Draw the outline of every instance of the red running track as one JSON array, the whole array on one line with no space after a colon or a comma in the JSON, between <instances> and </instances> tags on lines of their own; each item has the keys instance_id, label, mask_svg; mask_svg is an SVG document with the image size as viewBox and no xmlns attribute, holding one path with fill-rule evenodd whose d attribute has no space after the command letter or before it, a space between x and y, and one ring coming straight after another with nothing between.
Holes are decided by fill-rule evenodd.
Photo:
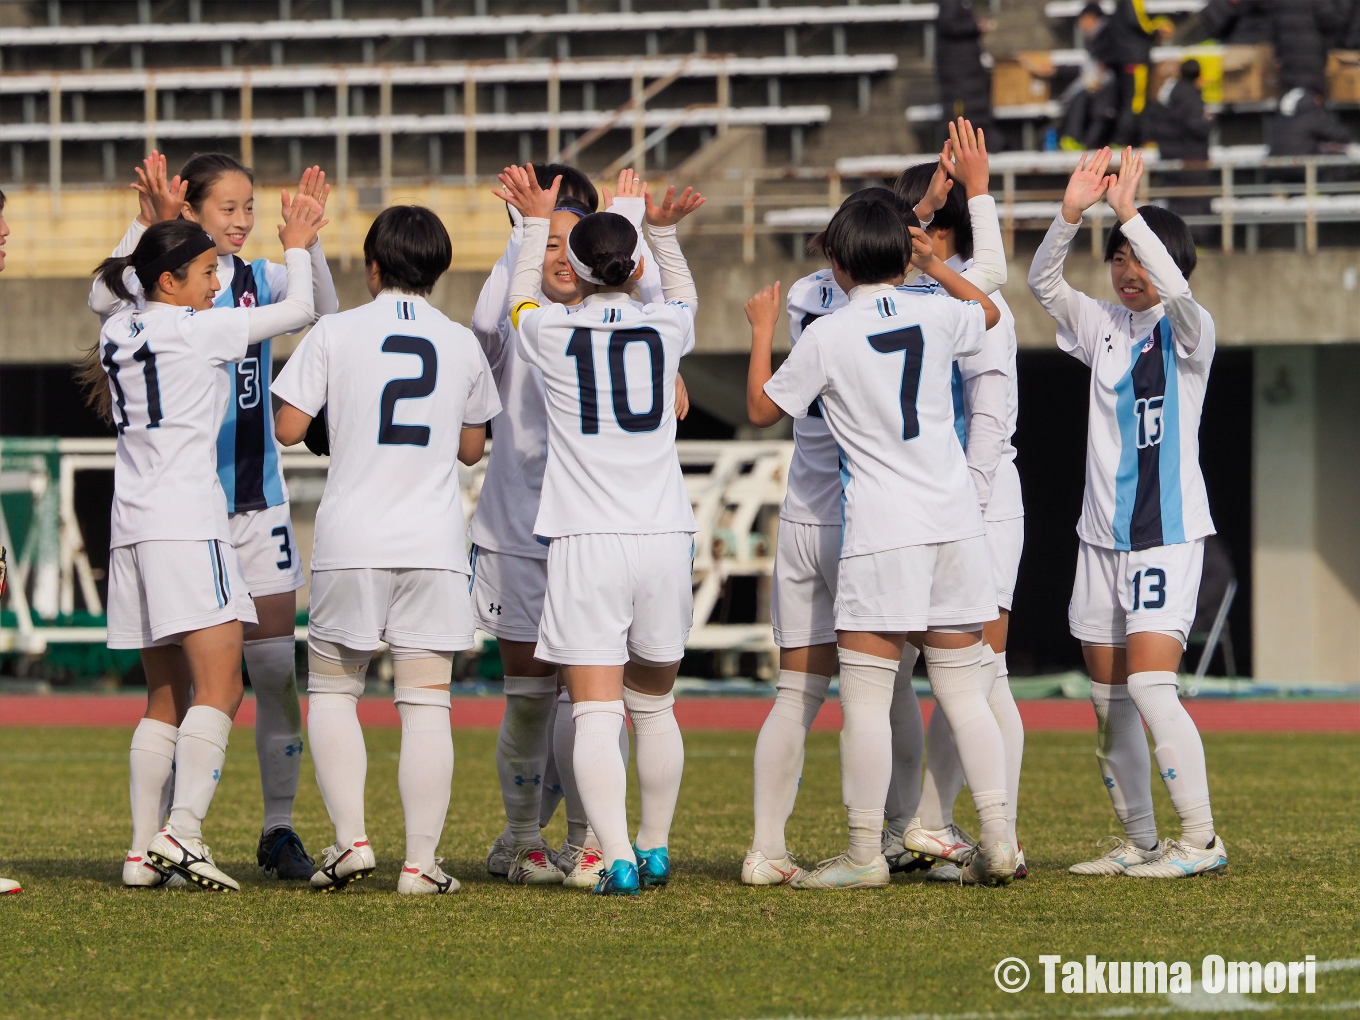
<instances>
[{"instance_id":1,"label":"red running track","mask_svg":"<svg viewBox=\"0 0 1360 1020\"><path fill-rule=\"evenodd\" d=\"M1203 700L1186 702L1187 709L1201 730L1221 732L1311 732L1360 733L1360 702ZM144 698L133 695L0 695L0 727L133 727L144 711ZM698 730L757 730L767 715L772 702L764 698L691 697L678 700L675 711L681 727ZM1089 702L1055 699L1017 702L1026 729L1037 731L1082 731L1094 729L1094 714ZM451 720L455 728L498 728L505 702L498 697L454 697ZM360 700L359 719L366 726L399 726L398 712L389 699L373 697ZM827 702L814 725L814 729L839 731L842 718L838 702ZM236 718L237 725L253 726L255 703L246 697ZM934 704L923 700L922 709L927 720Z\"/></svg>"}]
</instances>

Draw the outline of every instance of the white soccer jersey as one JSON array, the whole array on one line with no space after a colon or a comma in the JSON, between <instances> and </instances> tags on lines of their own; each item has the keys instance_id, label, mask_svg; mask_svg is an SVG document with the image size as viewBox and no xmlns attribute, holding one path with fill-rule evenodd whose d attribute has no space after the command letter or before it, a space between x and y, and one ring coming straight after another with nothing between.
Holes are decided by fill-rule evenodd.
<instances>
[{"instance_id":1,"label":"white soccer jersey","mask_svg":"<svg viewBox=\"0 0 1360 1020\"><path fill-rule=\"evenodd\" d=\"M986 329L984 312L979 304L954 300L931 287L873 285L855 288L846 307L811 324L790 356L764 387L767 395L791 417L804 418L812 401L820 396L826 422L841 451L845 514L842 557L861 555L909 546L955 541L984 534L982 516L955 428L951 379L954 360L980 351Z\"/></svg>"},{"instance_id":2,"label":"white soccer jersey","mask_svg":"<svg viewBox=\"0 0 1360 1020\"><path fill-rule=\"evenodd\" d=\"M546 539L588 533L654 534L697 530L675 447L675 382L679 361L695 344L693 307L682 301L643 306L618 293L592 293L574 315L558 304L529 309L519 316L519 353L542 371L546 386L548 425L548 456L535 534Z\"/></svg>"},{"instance_id":3,"label":"white soccer jersey","mask_svg":"<svg viewBox=\"0 0 1360 1020\"><path fill-rule=\"evenodd\" d=\"M1077 534L1089 544L1117 550L1136 550L1191 541L1215 533L1199 459L1198 433L1216 339L1213 317L1194 301L1187 283L1164 246L1139 215L1123 225L1122 231L1163 302L1139 314L1075 291L1061 276L1068 247L1080 228L1057 217L1035 256L1029 279L1031 289L1058 323L1058 346L1091 368L1085 494Z\"/></svg>"},{"instance_id":4,"label":"white soccer jersey","mask_svg":"<svg viewBox=\"0 0 1360 1020\"><path fill-rule=\"evenodd\" d=\"M842 490L838 449L834 438L827 426L818 401L814 401L805 417L795 420L793 428L794 450L789 472L786 494L780 513L781 519L796 523L840 526L842 511ZM787 305L791 348L796 346L805 329L818 319L845 306L848 300L828 267L795 282L789 289Z\"/></svg>"},{"instance_id":5,"label":"white soccer jersey","mask_svg":"<svg viewBox=\"0 0 1360 1020\"><path fill-rule=\"evenodd\" d=\"M510 241L482 287L472 319L472 327L493 371L503 411L492 421L492 450L469 532L470 539L481 548L512 555L546 559L548 549L533 538L547 456L548 430L543 377L539 369L515 354L515 332L508 310L509 285L523 236L522 222L516 214ZM644 303L662 303L659 272L649 249L643 241L644 274L638 285ZM642 199L618 199L612 208L641 228ZM548 305L548 299L539 294L539 304Z\"/></svg>"},{"instance_id":6,"label":"white soccer jersey","mask_svg":"<svg viewBox=\"0 0 1360 1020\"><path fill-rule=\"evenodd\" d=\"M320 319L278 375L273 390L278 397L313 417L326 406L331 456L326 486L318 509L311 566L315 570L355 568L430 568L469 573L457 459L461 429L487 422L501 409L490 370L473 334L418 297L387 290L366 305Z\"/></svg>"}]
</instances>

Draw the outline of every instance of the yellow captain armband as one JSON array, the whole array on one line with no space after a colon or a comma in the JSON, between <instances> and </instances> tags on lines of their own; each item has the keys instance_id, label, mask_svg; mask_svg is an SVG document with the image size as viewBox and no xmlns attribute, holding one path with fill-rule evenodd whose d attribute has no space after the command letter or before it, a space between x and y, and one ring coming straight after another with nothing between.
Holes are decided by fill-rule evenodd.
<instances>
[{"instance_id":1,"label":"yellow captain armband","mask_svg":"<svg viewBox=\"0 0 1360 1020\"><path fill-rule=\"evenodd\" d=\"M520 319L523 313L541 307L537 302L530 300L527 300L517 303L511 310L510 315L513 327L518 329Z\"/></svg>"}]
</instances>

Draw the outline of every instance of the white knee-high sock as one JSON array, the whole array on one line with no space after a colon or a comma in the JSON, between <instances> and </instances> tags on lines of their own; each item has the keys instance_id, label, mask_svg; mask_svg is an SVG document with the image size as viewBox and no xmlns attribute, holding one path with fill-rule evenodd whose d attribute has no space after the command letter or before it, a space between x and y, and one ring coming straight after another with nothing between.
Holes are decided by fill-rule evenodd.
<instances>
[{"instance_id":1,"label":"white knee-high sock","mask_svg":"<svg viewBox=\"0 0 1360 1020\"><path fill-rule=\"evenodd\" d=\"M174 763L175 781L174 800L167 825L177 837L188 839L202 838L202 824L219 784L232 723L231 717L212 707L195 705L189 708L178 730Z\"/></svg>"},{"instance_id":2,"label":"white knee-high sock","mask_svg":"<svg viewBox=\"0 0 1360 1020\"><path fill-rule=\"evenodd\" d=\"M937 702L926 730L926 757L923 786L919 804L919 818L923 827L933 831L947 828L953 822L953 809L959 793L965 785L964 775L946 715Z\"/></svg>"},{"instance_id":3,"label":"white knee-high sock","mask_svg":"<svg viewBox=\"0 0 1360 1020\"><path fill-rule=\"evenodd\" d=\"M165 822L174 783L174 766L178 729L174 725L143 717L132 735L129 757L129 785L133 832L129 857L144 857L149 842Z\"/></svg>"},{"instance_id":4,"label":"white knee-high sock","mask_svg":"<svg viewBox=\"0 0 1360 1020\"><path fill-rule=\"evenodd\" d=\"M506 677L505 681L506 705L497 742L496 763L509 830L515 847L538 845L541 841L540 804L549 740L548 724L556 694L555 677Z\"/></svg>"},{"instance_id":5,"label":"white knee-high sock","mask_svg":"<svg viewBox=\"0 0 1360 1020\"><path fill-rule=\"evenodd\" d=\"M1001 732L1005 755L1007 782L1007 840L1013 844L1017 843L1016 826L1019 781L1023 756L1024 738L1023 723L1009 685L1009 675L1004 651L995 653L996 675L988 701Z\"/></svg>"},{"instance_id":6,"label":"white knee-high sock","mask_svg":"<svg viewBox=\"0 0 1360 1020\"><path fill-rule=\"evenodd\" d=\"M576 728L569 693L565 689L560 692L558 699L558 709L554 719L553 734L554 759L557 764L559 779L562 787L567 825L567 841L574 846L584 846L588 821L575 780L574 763L574 747Z\"/></svg>"},{"instance_id":7,"label":"white knee-high sock","mask_svg":"<svg viewBox=\"0 0 1360 1020\"><path fill-rule=\"evenodd\" d=\"M309 696L308 736L317 784L336 832L336 842L343 847L366 836L364 805L367 760L364 736L357 717L358 696L351 690L312 691ZM335 680L344 678L319 677L313 673L308 685L315 688L319 680Z\"/></svg>"},{"instance_id":8,"label":"white knee-high sock","mask_svg":"<svg viewBox=\"0 0 1360 1020\"><path fill-rule=\"evenodd\" d=\"M786 857L785 828L794 806L803 768L806 737L826 697L831 677L782 669L777 678L775 701L759 733L754 754L754 802L755 832L752 847L773 861Z\"/></svg>"},{"instance_id":9,"label":"white knee-high sock","mask_svg":"<svg viewBox=\"0 0 1360 1020\"><path fill-rule=\"evenodd\" d=\"M539 826L540 830L547 827L563 797L563 789L555 755L555 726L560 702L554 689L547 723L545 728L546 757L540 796Z\"/></svg>"},{"instance_id":10,"label":"white knee-high sock","mask_svg":"<svg viewBox=\"0 0 1360 1020\"><path fill-rule=\"evenodd\" d=\"M402 734L398 776L399 791L403 807L406 835L406 861L423 869L433 866L449 804L454 764L454 751L451 737L449 692L435 687L400 687L395 687L394 698L402 723Z\"/></svg>"},{"instance_id":11,"label":"white knee-high sock","mask_svg":"<svg viewBox=\"0 0 1360 1020\"><path fill-rule=\"evenodd\" d=\"M1203 745L1196 726L1177 696L1177 675L1170 671L1147 671L1128 675L1128 692L1152 735L1158 768L1183 827L1182 842L1197 848L1208 847L1215 838Z\"/></svg>"},{"instance_id":12,"label":"white knee-high sock","mask_svg":"<svg viewBox=\"0 0 1360 1020\"><path fill-rule=\"evenodd\" d=\"M1000 729L987 701L995 676L995 658L989 653L984 660L982 642L963 648L948 649L926 646L924 653L933 693L939 710L946 715L966 781L971 791L980 822L979 843L984 847L1006 840L1007 780L1004 748Z\"/></svg>"},{"instance_id":13,"label":"white knee-high sock","mask_svg":"<svg viewBox=\"0 0 1360 1020\"><path fill-rule=\"evenodd\" d=\"M625 688L623 700L632 723L637 746L637 769L640 797L640 822L635 845L642 851L666 847L681 784L684 766L684 743L673 711L675 700L672 692L657 697Z\"/></svg>"},{"instance_id":14,"label":"white knee-high sock","mask_svg":"<svg viewBox=\"0 0 1360 1020\"><path fill-rule=\"evenodd\" d=\"M302 724L295 675L296 642L292 635L245 642L244 656L256 704L255 743L260 772L264 807L263 831L267 832L278 827L292 827L292 809L297 790L303 749Z\"/></svg>"},{"instance_id":15,"label":"white knee-high sock","mask_svg":"<svg viewBox=\"0 0 1360 1020\"><path fill-rule=\"evenodd\" d=\"M921 795L921 776L925 737L920 706L910 678L919 653L913 644L907 643L899 664L889 716L892 732L892 769L888 795L885 806L885 826L894 836L900 837L910 821L917 813Z\"/></svg>"},{"instance_id":16,"label":"white knee-high sock","mask_svg":"<svg viewBox=\"0 0 1360 1020\"><path fill-rule=\"evenodd\" d=\"M619 753L618 730L624 726L624 701L582 702L573 704L572 711L576 732L573 753L574 776L590 825L597 837L607 867L619 860L635 861L629 838L626 810L626 767Z\"/></svg>"},{"instance_id":17,"label":"white knee-high sock","mask_svg":"<svg viewBox=\"0 0 1360 1020\"><path fill-rule=\"evenodd\" d=\"M843 718L840 746L843 801L847 808L849 831L849 856L855 864L867 864L880 854L884 812L892 768L892 734L889 716L899 662L840 647L838 651L840 662L840 696Z\"/></svg>"},{"instance_id":18,"label":"white knee-high sock","mask_svg":"<svg viewBox=\"0 0 1360 1020\"><path fill-rule=\"evenodd\" d=\"M1138 710L1125 685L1110 685L1092 682L1090 694L1098 725L1097 760L1116 815L1125 830L1127 840L1143 849L1151 849L1157 842L1150 777L1151 761Z\"/></svg>"}]
</instances>

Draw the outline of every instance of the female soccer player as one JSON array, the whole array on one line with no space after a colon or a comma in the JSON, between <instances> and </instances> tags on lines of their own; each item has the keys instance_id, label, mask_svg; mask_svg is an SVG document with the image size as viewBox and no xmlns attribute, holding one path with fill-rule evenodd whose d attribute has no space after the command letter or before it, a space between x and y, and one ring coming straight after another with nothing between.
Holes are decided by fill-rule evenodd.
<instances>
[{"instance_id":1,"label":"female soccer player","mask_svg":"<svg viewBox=\"0 0 1360 1020\"><path fill-rule=\"evenodd\" d=\"M692 620L692 565L694 520L675 450L675 381L679 359L693 347L695 294L674 226L704 200L688 189L676 200L672 189L659 207L647 199L651 242L659 265L666 305L639 305L628 296L642 270L638 231L623 217L597 213L580 220L568 237L567 256L586 296L579 312L537 302L545 244L559 183L544 191L528 169L507 167L497 194L525 215L525 235L509 294L519 353L542 371L546 387L549 447L535 534L549 540L548 577L536 657L557 664L571 698L576 737L573 753L574 777L608 867L594 890L599 894L636 894L642 885L664 885L670 877L667 841L683 768L683 745L673 711L673 685ZM625 800L626 770L617 748L626 705L633 719L643 808L637 840L629 845Z\"/></svg>"},{"instance_id":2,"label":"female soccer player","mask_svg":"<svg viewBox=\"0 0 1360 1020\"><path fill-rule=\"evenodd\" d=\"M202 839L202 824L220 777L231 723L242 696L241 665L243 624L253 626L257 617L231 541L224 493L216 467L219 433L232 396L221 366L245 360L251 345L309 324L313 312L311 266L306 250L323 224L319 202L303 195L293 201L279 234L286 251L287 297L268 307L214 308L218 290L216 241L190 220L168 220L148 228L130 255L110 257L98 269L101 285L122 304L104 322L98 344L89 354L84 375L92 383L100 369L108 378L97 392L97 406L118 428L108 599L108 647L141 649L148 682L147 717L157 734L159 757L168 757L154 795L157 808L173 774L174 793L168 821L153 838L144 825L162 815L143 810L134 814L134 843L123 873L127 885L164 885L172 873L210 889L238 889L237 883L218 869ZM133 738L133 770L153 752ZM123 282L129 270L139 278L140 294L134 294Z\"/></svg>"},{"instance_id":3,"label":"female soccer player","mask_svg":"<svg viewBox=\"0 0 1360 1020\"><path fill-rule=\"evenodd\" d=\"M264 819L257 851L258 865L282 879L309 880L314 866L292 826L292 807L297 787L303 744L295 678L295 591L305 584L273 429L270 387L272 372L271 338L263 338L239 364L226 365L234 391L218 442L217 471L227 499L233 543L261 622L243 648L256 705L255 739L264 803ZM151 223L181 217L199 224L216 242L220 288L215 307L256 307L279 300L285 286L285 266L260 258L247 263L238 256L255 225L252 171L224 152L193 155L173 180L167 179L166 158L154 150L137 171L142 210L114 254L127 255ZM315 314L330 314L340 307L320 241L310 248ZM170 735L149 726L133 740L141 766L163 766ZM162 767L136 767L133 774L134 802L152 808L162 781ZM324 210L329 191L324 172L314 166L304 172L297 194L317 201ZM109 295L96 283L90 306L105 315ZM128 273L124 282L131 294L141 297L135 274ZM284 216L291 199L284 191Z\"/></svg>"},{"instance_id":4,"label":"female soccer player","mask_svg":"<svg viewBox=\"0 0 1360 1020\"><path fill-rule=\"evenodd\" d=\"M395 700L403 724L398 783L405 818L406 856L397 883L398 894L449 894L460 889L436 855L448 807L454 762L449 713L453 653L472 647L475 632L457 463L476 464L484 451L486 422L501 410L491 371L472 333L438 312L426 298L451 262L452 241L436 214L418 206L393 206L378 215L363 242L370 303L320 320L281 371L275 387L282 402L276 425L284 442L299 442L324 405L331 457L326 489L316 517L309 632L309 732L318 785L337 833L310 884L329 892L371 874L377 865L365 828L366 751L356 709L370 658L385 640L392 648Z\"/></svg>"},{"instance_id":5,"label":"female soccer player","mask_svg":"<svg viewBox=\"0 0 1360 1020\"><path fill-rule=\"evenodd\" d=\"M1097 759L1116 814L1127 835L1099 858L1072 866L1072 873L1172 879L1225 869L1226 849L1213 824L1203 747L1196 727L1177 697L1177 671L1195 613L1202 568L1204 537L1215 533L1199 463L1198 431L1216 340L1213 317L1193 299L1188 282L1197 260L1188 225L1168 210L1135 204L1144 169L1142 154L1125 148L1118 175L1107 174L1113 156L1107 147L1081 159L1067 186L1060 214L1041 243L1029 273L1029 287L1058 324L1058 346L1091 368L1085 496L1078 531L1081 541L1069 619L1072 635L1082 642L1099 729ZM1104 197L1121 222L1107 238L1105 256L1119 305L1099 301L1073 289L1062 277L1067 249L1081 227L1082 213ZM1180 840L1157 841L1144 722L1153 737L1158 768L1183 827Z\"/></svg>"}]
</instances>

